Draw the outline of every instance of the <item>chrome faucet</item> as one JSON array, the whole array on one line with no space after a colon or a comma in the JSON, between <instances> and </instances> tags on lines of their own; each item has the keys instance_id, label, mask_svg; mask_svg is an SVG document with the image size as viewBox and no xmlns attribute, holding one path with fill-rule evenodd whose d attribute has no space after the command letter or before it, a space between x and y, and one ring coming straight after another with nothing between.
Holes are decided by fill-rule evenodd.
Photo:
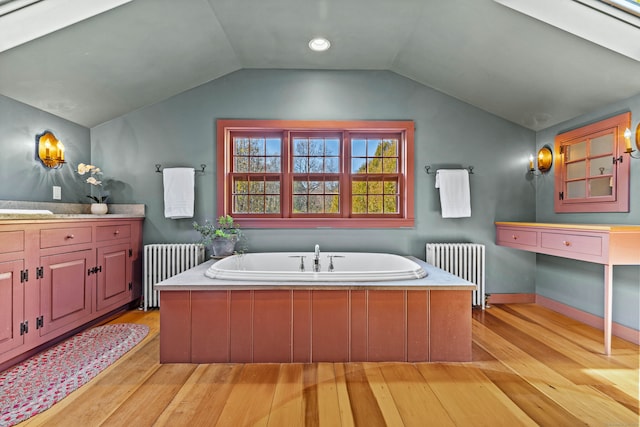
<instances>
[{"instance_id":1,"label":"chrome faucet","mask_svg":"<svg viewBox=\"0 0 640 427\"><path fill-rule=\"evenodd\" d=\"M315 247L315 253L313 265L313 271L316 272L320 272L321 267L320 260L320 248L318 244L316 244Z\"/></svg>"}]
</instances>

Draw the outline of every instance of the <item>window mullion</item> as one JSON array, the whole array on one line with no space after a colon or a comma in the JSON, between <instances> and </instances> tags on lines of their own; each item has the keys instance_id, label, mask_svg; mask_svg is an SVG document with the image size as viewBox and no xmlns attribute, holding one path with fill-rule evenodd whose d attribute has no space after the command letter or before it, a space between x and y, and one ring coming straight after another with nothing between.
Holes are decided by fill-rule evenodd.
<instances>
[{"instance_id":1,"label":"window mullion","mask_svg":"<svg viewBox=\"0 0 640 427\"><path fill-rule=\"evenodd\" d=\"M293 163L291 151L291 132L287 130L283 132L282 139L282 161L283 163L281 169L282 175L281 206L281 214L283 218L292 218L292 204L293 182L292 184L293 176L291 168Z\"/></svg>"},{"instance_id":2,"label":"window mullion","mask_svg":"<svg viewBox=\"0 0 640 427\"><path fill-rule=\"evenodd\" d=\"M349 130L342 133L341 160L342 171L340 179L340 196L341 216L348 219L351 215L351 194L352 190L351 185L351 138Z\"/></svg>"}]
</instances>

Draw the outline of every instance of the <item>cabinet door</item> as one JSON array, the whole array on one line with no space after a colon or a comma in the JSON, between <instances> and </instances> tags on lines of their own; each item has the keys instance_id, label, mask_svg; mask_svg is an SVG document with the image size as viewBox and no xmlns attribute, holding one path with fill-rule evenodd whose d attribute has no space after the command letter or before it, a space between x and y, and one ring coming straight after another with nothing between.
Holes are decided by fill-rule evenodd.
<instances>
[{"instance_id":1,"label":"cabinet door","mask_svg":"<svg viewBox=\"0 0 640 427\"><path fill-rule=\"evenodd\" d=\"M25 263L21 260L0 263L0 354L24 344L24 335L21 335L20 325L24 320L24 290L23 285L20 280L20 273Z\"/></svg>"},{"instance_id":2,"label":"cabinet door","mask_svg":"<svg viewBox=\"0 0 640 427\"><path fill-rule=\"evenodd\" d=\"M94 250L89 249L81 251L54 255L42 257L43 275L40 286L41 312L43 319L43 325L39 328L41 337L64 326L83 319L91 314L91 301L96 275L89 272L95 265L95 254Z\"/></svg>"},{"instance_id":3,"label":"cabinet door","mask_svg":"<svg viewBox=\"0 0 640 427\"><path fill-rule=\"evenodd\" d=\"M99 248L97 254L98 265L96 307L98 311L108 308L113 308L125 304L131 300L132 293L130 288L131 278L130 259L128 255L129 251L129 244L120 244L111 246Z\"/></svg>"}]
</instances>

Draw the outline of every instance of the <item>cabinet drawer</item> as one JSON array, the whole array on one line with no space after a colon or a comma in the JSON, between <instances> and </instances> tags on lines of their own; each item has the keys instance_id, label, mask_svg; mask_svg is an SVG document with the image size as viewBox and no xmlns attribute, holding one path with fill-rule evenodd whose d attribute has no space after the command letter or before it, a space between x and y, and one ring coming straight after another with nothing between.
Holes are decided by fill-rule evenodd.
<instances>
[{"instance_id":1,"label":"cabinet drawer","mask_svg":"<svg viewBox=\"0 0 640 427\"><path fill-rule=\"evenodd\" d=\"M507 246L512 245L516 245L537 246L537 231L524 230L513 228L497 228L497 241L499 244Z\"/></svg>"},{"instance_id":2,"label":"cabinet drawer","mask_svg":"<svg viewBox=\"0 0 640 427\"><path fill-rule=\"evenodd\" d=\"M20 230L15 231L6 231L0 232L0 253L19 252L24 250L25 242L24 235L24 231Z\"/></svg>"},{"instance_id":3,"label":"cabinet drawer","mask_svg":"<svg viewBox=\"0 0 640 427\"><path fill-rule=\"evenodd\" d=\"M129 224L123 224L125 225L97 226L96 237L97 241L104 241L115 240L119 239L130 238L131 234L131 229Z\"/></svg>"},{"instance_id":4,"label":"cabinet drawer","mask_svg":"<svg viewBox=\"0 0 640 427\"><path fill-rule=\"evenodd\" d=\"M541 232L541 247L544 248L569 252L577 254L583 254L599 256L603 255L603 240L601 236L592 236L576 234Z\"/></svg>"},{"instance_id":5,"label":"cabinet drawer","mask_svg":"<svg viewBox=\"0 0 640 427\"><path fill-rule=\"evenodd\" d=\"M73 245L85 243L90 243L92 240L92 231L91 227L74 227L72 228L44 229L40 231L41 242L41 248L47 248L52 247Z\"/></svg>"}]
</instances>

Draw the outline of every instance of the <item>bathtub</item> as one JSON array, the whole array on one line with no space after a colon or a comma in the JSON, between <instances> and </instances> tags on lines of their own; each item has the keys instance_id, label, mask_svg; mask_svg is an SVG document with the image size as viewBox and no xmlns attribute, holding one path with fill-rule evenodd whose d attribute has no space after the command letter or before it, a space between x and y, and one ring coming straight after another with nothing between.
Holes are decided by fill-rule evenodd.
<instances>
[{"instance_id":1,"label":"bathtub","mask_svg":"<svg viewBox=\"0 0 640 427\"><path fill-rule=\"evenodd\" d=\"M320 253L320 272L313 272L315 254L311 252L275 252L271 253L255 253L234 255L221 260L215 263L206 271L205 276L215 279L246 281L286 282L290 281L305 282L374 282L419 279L427 276L426 271L418 264L410 259L398 255L381 253L339 252ZM301 265L305 267L301 272ZM333 269L329 272L331 265Z\"/></svg>"}]
</instances>

